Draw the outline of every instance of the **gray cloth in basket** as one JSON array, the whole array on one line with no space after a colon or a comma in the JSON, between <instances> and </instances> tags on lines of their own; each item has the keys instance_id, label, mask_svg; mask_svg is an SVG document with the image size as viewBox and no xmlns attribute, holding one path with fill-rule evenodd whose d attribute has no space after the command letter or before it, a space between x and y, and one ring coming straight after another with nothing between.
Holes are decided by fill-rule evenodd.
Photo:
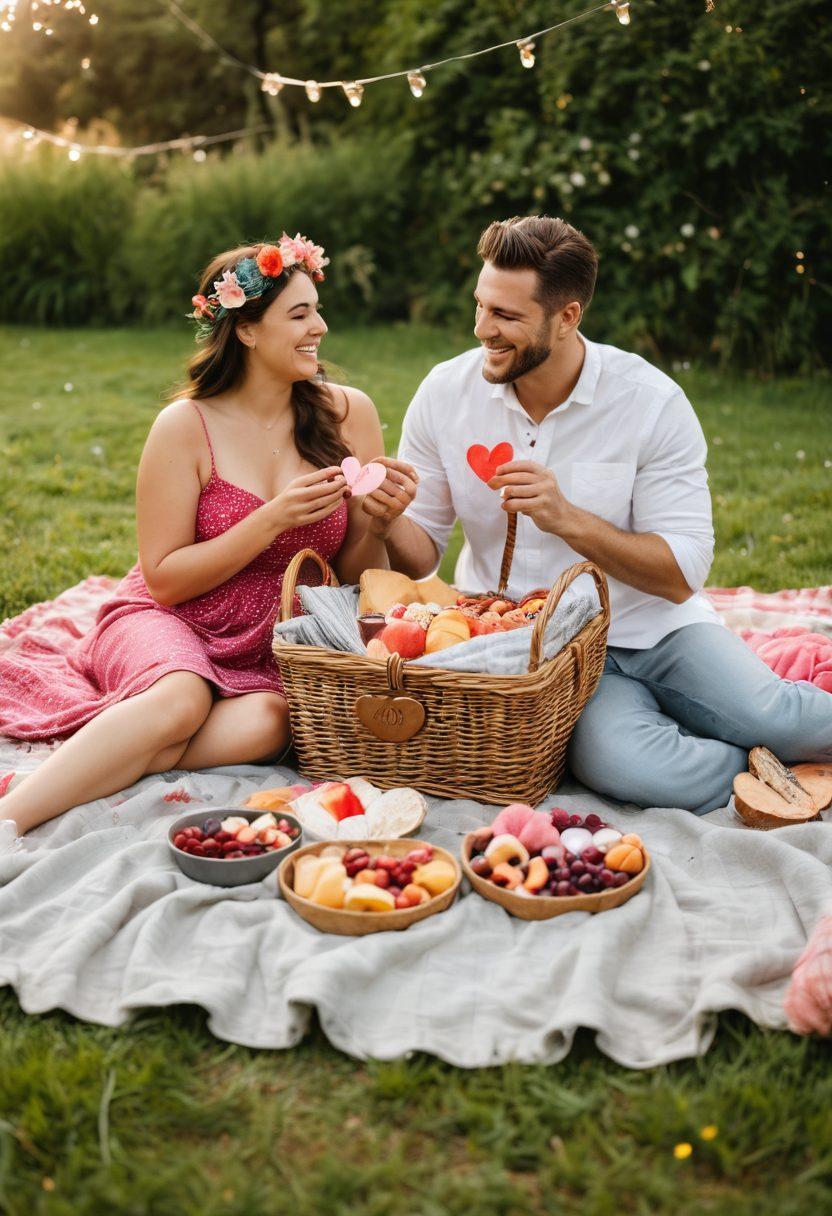
<instances>
[{"instance_id":1,"label":"gray cloth in basket","mask_svg":"<svg viewBox=\"0 0 832 1216\"><path fill-rule=\"evenodd\" d=\"M357 625L358 590L351 587L333 588L300 586L297 591L305 611L311 615L294 619L275 626L275 635L294 643L321 646L362 655L365 651ZM496 675L520 674L528 669L532 630L531 626L509 632L478 637L413 661L415 665L444 668L448 670ZM546 628L544 636L543 658L550 659L560 652L601 609L596 586L589 574L582 574L567 588Z\"/></svg>"}]
</instances>

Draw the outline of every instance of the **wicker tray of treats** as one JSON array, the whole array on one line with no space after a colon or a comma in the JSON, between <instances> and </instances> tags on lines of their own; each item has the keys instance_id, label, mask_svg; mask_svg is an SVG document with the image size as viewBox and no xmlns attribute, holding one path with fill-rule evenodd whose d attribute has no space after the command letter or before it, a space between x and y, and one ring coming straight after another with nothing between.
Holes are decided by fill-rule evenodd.
<instances>
[{"instance_id":1,"label":"wicker tray of treats","mask_svg":"<svg viewBox=\"0 0 832 1216\"><path fill-rule=\"evenodd\" d=\"M400 930L449 908L456 897L461 882L462 872L458 860L446 850L411 839L397 839L385 841L337 842L310 844L289 855L277 872L280 892L297 914L321 932L339 935L357 936L393 930ZM358 911L326 906L297 894L295 886L298 865L307 857L317 858L331 849L334 862L336 850L342 857L361 848L369 859L389 858L404 861L409 854L428 850L430 855L427 860L417 864L412 877L420 877L419 865L425 866L432 861L443 862L453 870L453 878L444 890L413 906L388 910ZM344 874L336 874L330 883L337 886L336 879L347 881Z\"/></svg>"},{"instance_id":2,"label":"wicker tray of treats","mask_svg":"<svg viewBox=\"0 0 832 1216\"><path fill-rule=\"evenodd\" d=\"M461 860L463 873L475 891L484 898L500 905L515 917L526 920L543 920L567 913L577 911L596 913L621 906L639 892L645 882L651 867L650 855L642 845L643 868L622 886L588 894L553 896L537 894L531 897L517 895L514 891L497 886L491 881L476 874L471 867L471 853L477 834L473 831L465 837L461 852Z\"/></svg>"},{"instance_id":3,"label":"wicker tray of treats","mask_svg":"<svg viewBox=\"0 0 832 1216\"><path fill-rule=\"evenodd\" d=\"M517 800L538 804L562 778L570 736L580 713L599 682L605 662L609 606L606 578L596 565L581 561L563 573L552 587L533 625L528 668L523 674L496 676L409 664L393 653L386 662L326 648L288 643L276 635L273 647L290 709L294 742L302 773L316 780L360 774L383 788L409 785L423 792L446 797L465 797L496 804ZM565 590L583 573L589 573L597 585L602 611L549 661L542 658L544 631ZM326 562L310 549L295 556L284 575L280 619L291 617L298 576L304 563L315 562L325 583L337 583ZM499 586L504 592L513 555L513 540L510 528ZM385 729L378 734L366 724L368 704Z\"/></svg>"}]
</instances>

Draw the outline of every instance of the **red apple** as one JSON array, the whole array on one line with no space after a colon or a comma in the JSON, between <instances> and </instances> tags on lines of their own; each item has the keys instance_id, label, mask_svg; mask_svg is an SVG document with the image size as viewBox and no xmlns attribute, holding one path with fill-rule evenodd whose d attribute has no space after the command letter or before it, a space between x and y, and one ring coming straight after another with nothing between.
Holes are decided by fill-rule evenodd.
<instances>
[{"instance_id":1,"label":"red apple","mask_svg":"<svg viewBox=\"0 0 832 1216\"><path fill-rule=\"evenodd\" d=\"M405 660L420 657L425 653L427 631L414 621L402 620L396 620L387 625L377 636L378 640L391 652L396 652Z\"/></svg>"}]
</instances>

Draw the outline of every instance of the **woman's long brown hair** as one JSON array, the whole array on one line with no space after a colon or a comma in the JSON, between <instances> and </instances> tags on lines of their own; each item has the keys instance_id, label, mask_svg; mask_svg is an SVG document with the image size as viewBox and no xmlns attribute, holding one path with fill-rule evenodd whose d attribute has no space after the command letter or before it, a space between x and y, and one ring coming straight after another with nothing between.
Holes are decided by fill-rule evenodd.
<instances>
[{"instance_id":1,"label":"woman's long brown hair","mask_svg":"<svg viewBox=\"0 0 832 1216\"><path fill-rule=\"evenodd\" d=\"M215 396L235 386L242 380L245 369L245 347L236 334L236 325L243 321L256 322L287 285L292 274L306 272L294 266L275 279L261 297L250 300L213 323L210 336L191 359L187 368L188 379L172 399L184 396L198 400ZM320 364L314 379L296 382L292 387L291 402L294 418L294 442L300 457L317 467L337 465L346 457L352 454L342 438L332 392L328 385L324 368ZM213 293L213 283L245 258L256 258L263 244L242 246L223 253L212 260L203 273L199 290L206 297Z\"/></svg>"}]
</instances>

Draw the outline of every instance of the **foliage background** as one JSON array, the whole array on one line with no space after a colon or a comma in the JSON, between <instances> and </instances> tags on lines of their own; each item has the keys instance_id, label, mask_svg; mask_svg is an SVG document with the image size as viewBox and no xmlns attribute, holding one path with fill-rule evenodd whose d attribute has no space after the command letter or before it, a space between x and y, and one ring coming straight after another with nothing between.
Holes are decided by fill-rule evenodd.
<instances>
[{"instance_id":1,"label":"foliage background","mask_svg":"<svg viewBox=\"0 0 832 1216\"><path fill-rule=\"evenodd\" d=\"M832 289L826 267L832 247L828 170L832 139L832 77L824 0L759 0L752 6L721 0L709 15L702 0L633 0L630 28L605 11L538 41L536 67L525 71L514 48L432 72L424 98L414 102L403 80L370 86L358 111L334 91L313 107L298 88L269 100L249 76L226 66L171 17L164 0L100 0L95 30L66 14L51 40L20 27L0 40L0 113L52 130L99 131L127 144L271 121L275 135L195 162L190 156L125 166L36 149L24 156L18 139L0 163L0 256L22 286L0 297L0 320L79 324L118 321L155 322L182 315L200 267L219 247L301 228L334 254L326 301L338 317L468 323L477 234L493 218L538 211L564 215L590 235L601 251L602 271L588 326L591 336L640 350L651 358L710 358L763 370L809 368L829 361ZM186 9L236 56L302 78L347 78L415 65L536 30L583 9L588 0L437 0L429 5L412 0L184 0Z\"/></svg>"}]
</instances>

